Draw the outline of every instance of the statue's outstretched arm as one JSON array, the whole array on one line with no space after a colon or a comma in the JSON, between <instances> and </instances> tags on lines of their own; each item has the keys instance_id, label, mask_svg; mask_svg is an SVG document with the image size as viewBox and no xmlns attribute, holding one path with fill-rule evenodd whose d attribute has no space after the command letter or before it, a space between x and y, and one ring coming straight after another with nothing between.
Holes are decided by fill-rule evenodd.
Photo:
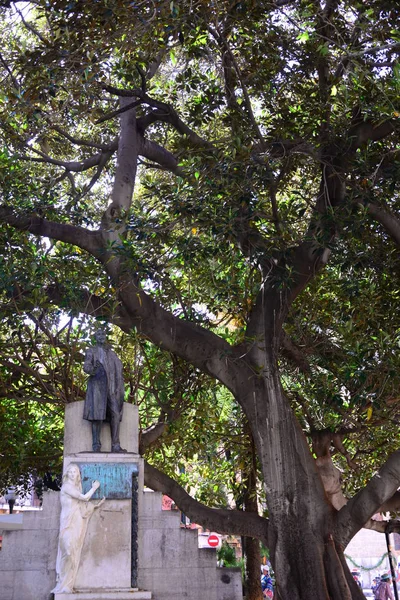
<instances>
[{"instance_id":1,"label":"statue's outstretched arm","mask_svg":"<svg viewBox=\"0 0 400 600\"><path fill-rule=\"evenodd\" d=\"M91 489L85 494L83 494L73 485L69 483L63 484L61 491L67 494L73 498L87 502L93 495L100 485L99 481L93 481Z\"/></svg>"}]
</instances>

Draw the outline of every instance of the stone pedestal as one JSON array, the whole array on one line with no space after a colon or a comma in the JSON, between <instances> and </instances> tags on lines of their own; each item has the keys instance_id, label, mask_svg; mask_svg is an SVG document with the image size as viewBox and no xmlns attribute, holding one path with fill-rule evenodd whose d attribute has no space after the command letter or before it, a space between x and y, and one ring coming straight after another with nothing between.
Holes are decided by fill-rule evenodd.
<instances>
[{"instance_id":1,"label":"stone pedestal","mask_svg":"<svg viewBox=\"0 0 400 600\"><path fill-rule=\"evenodd\" d=\"M82 452L88 452L92 451L92 426L90 422L83 419L83 413L84 401L79 402L74 402L66 405L65 410L64 449L64 457ZM137 406L125 402L123 410L123 416L120 427L120 438L121 446L130 453L138 454L138 410ZM101 434L101 454L111 451L111 444L110 427L108 423L103 423Z\"/></svg>"},{"instance_id":2,"label":"stone pedestal","mask_svg":"<svg viewBox=\"0 0 400 600\"><path fill-rule=\"evenodd\" d=\"M101 440L103 453L91 452L92 440L91 423L82 419L84 402L76 402L66 406L64 442L64 473L72 463L78 465L81 474L83 494L90 490L93 480L100 481L100 487L92 497L92 501L106 499L103 505L93 513L88 525L74 587L74 594L55 594L55 600L146 600L151 598L151 593L137 590L137 555L138 518L143 488L143 461L138 454L138 414L136 406L126 404L120 430L121 446L126 449L127 453L110 453L111 441L109 424L102 425Z\"/></svg>"}]
</instances>

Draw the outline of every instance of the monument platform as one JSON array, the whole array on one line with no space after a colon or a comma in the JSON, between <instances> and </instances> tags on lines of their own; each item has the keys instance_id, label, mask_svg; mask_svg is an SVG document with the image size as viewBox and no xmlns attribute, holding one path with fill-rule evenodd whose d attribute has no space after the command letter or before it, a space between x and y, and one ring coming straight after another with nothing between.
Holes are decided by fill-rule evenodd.
<instances>
[{"instance_id":1,"label":"monument platform","mask_svg":"<svg viewBox=\"0 0 400 600\"><path fill-rule=\"evenodd\" d=\"M124 412L120 432L121 446L127 450L119 453L111 452L110 426L104 422L101 434L102 452L93 452L91 423L83 419L83 402L75 402L66 406L64 441L64 474L72 463L79 467L82 483L83 494L89 493L93 481L100 481L100 486L90 498L95 501L105 500L100 509L94 511L87 528L73 591L69 594L55 594L56 600L146 600L151 598L151 592L140 591L137 586L138 550L137 544L139 507L143 488L143 460L138 453L138 413L136 405L124 404Z\"/></svg>"},{"instance_id":2,"label":"monument platform","mask_svg":"<svg viewBox=\"0 0 400 600\"><path fill-rule=\"evenodd\" d=\"M54 600L151 600L152 596L151 592L138 590L138 589L131 588L129 589L107 589L109 590L100 589L97 591L93 589L87 591L83 589L69 594L64 593L60 594L56 593L54 596Z\"/></svg>"},{"instance_id":3,"label":"monument platform","mask_svg":"<svg viewBox=\"0 0 400 600\"><path fill-rule=\"evenodd\" d=\"M64 445L64 456L85 452L92 450L92 427L91 422L83 419L84 401L80 402L73 402L65 406L65 414ZM124 403L123 416L120 426L120 436L121 446L126 449L128 453L138 454L139 427L138 424L138 407L132 404ZM108 423L103 423L101 431L102 453L109 453L111 449L111 444L110 427Z\"/></svg>"}]
</instances>

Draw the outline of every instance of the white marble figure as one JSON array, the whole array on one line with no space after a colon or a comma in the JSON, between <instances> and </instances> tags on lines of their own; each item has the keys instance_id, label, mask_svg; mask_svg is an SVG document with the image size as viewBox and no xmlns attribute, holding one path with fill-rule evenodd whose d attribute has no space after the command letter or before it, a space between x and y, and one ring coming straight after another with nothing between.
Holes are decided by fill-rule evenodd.
<instances>
[{"instance_id":1,"label":"white marble figure","mask_svg":"<svg viewBox=\"0 0 400 600\"><path fill-rule=\"evenodd\" d=\"M89 520L95 509L102 505L105 498L96 504L88 502L100 485L99 481L93 481L91 489L86 494L82 493L81 477L79 467L75 464L70 464L64 476L60 494L61 505L60 528L57 559L56 563L57 583L51 593L72 593L80 561L81 553Z\"/></svg>"}]
</instances>

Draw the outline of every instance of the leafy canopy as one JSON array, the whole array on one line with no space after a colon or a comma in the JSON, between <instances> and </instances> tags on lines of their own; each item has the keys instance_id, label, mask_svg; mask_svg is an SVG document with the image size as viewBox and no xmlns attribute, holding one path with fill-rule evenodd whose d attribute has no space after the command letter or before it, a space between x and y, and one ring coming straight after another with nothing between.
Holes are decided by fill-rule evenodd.
<instances>
[{"instance_id":1,"label":"leafy canopy","mask_svg":"<svg viewBox=\"0 0 400 600\"><path fill-rule=\"evenodd\" d=\"M378 461L393 448L383 442L398 420L398 350L400 326L397 315L399 264L398 250L383 225L371 220L371 207L399 214L398 140L394 135L359 145L353 153L346 177L346 204L316 211L322 169L330 167L332 158L348 153L362 124L397 123L400 74L396 58L399 48L398 9L388 2L338 2L330 18L316 2L186 2L129 3L113 0L105 2L39 2L2 8L0 68L4 79L0 96L0 176L3 206L16 209L20 217L33 215L95 231L109 200L115 171L114 155L118 146L117 89L138 90L130 98L135 105L139 132L151 140L151 150L143 145L133 205L126 217L126 234L115 249L152 297L176 315L212 330L234 345L244 343L253 305L269 271L274 268L272 287L284 291L294 282L293 249L305 236L334 252L327 269L299 297L289 313L285 330L304 358L293 352L280 357L283 382L305 432L326 428L343 431L351 453ZM82 396L82 383L74 370L81 357L74 344L67 370L59 362L67 357L39 329L26 326L25 315L40 323L41 310L51 321L54 304L72 317L86 311L113 322L119 306L115 288L94 258L77 247L6 227L0 233L5 251L0 262L2 305L5 323L2 358L12 348L12 360L2 359L3 392L6 422L37 423L38 441L43 415L25 403L35 397L30 387L44 370L53 388L42 386L36 396L44 403L55 401L67 384L66 402ZM149 425L169 398L185 397L186 432L173 423L166 438L171 458L184 442L188 461L207 443L199 432L207 430L211 418L217 435L223 411L219 393L194 370L183 370L172 358L144 345L142 359L158 366L156 378L147 373L141 397L144 428ZM32 433L22 427L11 436L19 440ZM71 347L70 336L62 342Z\"/></svg>"}]
</instances>

